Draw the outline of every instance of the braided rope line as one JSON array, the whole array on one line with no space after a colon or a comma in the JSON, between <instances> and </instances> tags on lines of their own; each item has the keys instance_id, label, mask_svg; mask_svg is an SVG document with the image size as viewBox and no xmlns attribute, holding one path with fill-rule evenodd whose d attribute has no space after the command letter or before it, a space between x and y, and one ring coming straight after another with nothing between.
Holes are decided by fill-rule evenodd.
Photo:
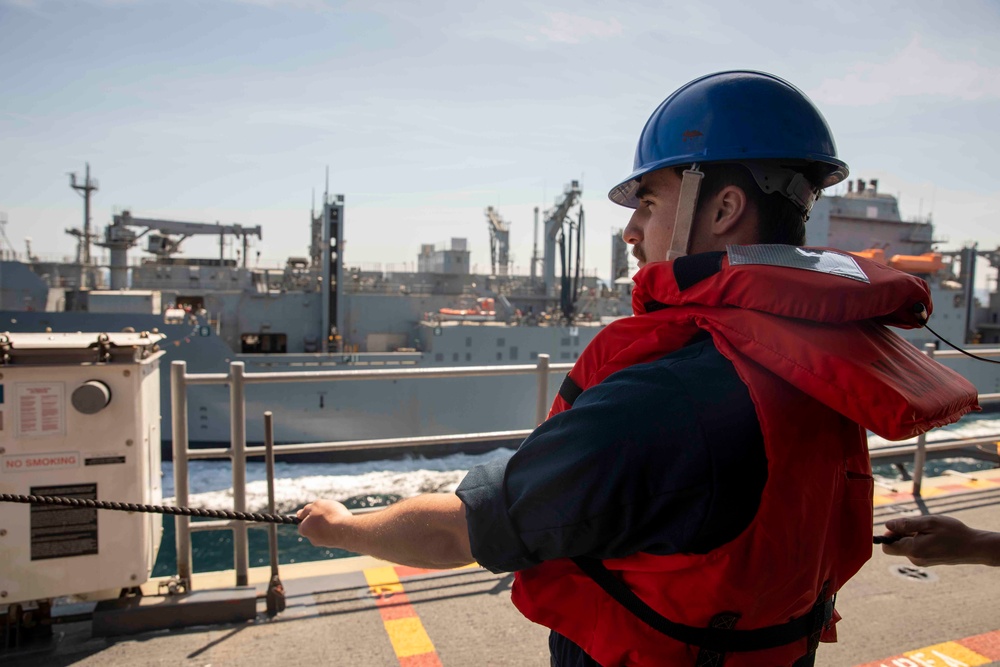
<instances>
[{"instance_id":1,"label":"braided rope line","mask_svg":"<svg viewBox=\"0 0 1000 667\"><path fill-rule=\"evenodd\" d=\"M282 515L263 513L251 513L183 507L124 503L65 497L9 494L0 494L0 502L7 502L37 505L54 505L111 510L117 511L155 513L174 515L229 519L244 521L296 525L301 522L295 515Z\"/></svg>"},{"instance_id":2,"label":"braided rope line","mask_svg":"<svg viewBox=\"0 0 1000 667\"><path fill-rule=\"evenodd\" d=\"M200 509L196 508L123 503L64 497L8 494L0 494L0 502L7 502L40 505L56 505L133 512L158 513L172 515L230 519L244 521L296 525L301 522L295 515L280 515L264 513L247 513L223 510ZM873 536L873 544L892 544L903 536Z\"/></svg>"}]
</instances>

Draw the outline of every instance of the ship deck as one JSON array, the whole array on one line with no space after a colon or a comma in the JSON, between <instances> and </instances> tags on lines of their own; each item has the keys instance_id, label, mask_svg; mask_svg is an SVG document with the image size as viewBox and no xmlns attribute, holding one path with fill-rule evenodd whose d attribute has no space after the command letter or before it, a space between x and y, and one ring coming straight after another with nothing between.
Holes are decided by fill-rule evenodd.
<instances>
[{"instance_id":1,"label":"ship deck","mask_svg":"<svg viewBox=\"0 0 1000 667\"><path fill-rule=\"evenodd\" d=\"M259 592L257 620L237 624L154 631L114 638L92 637L90 620L56 624L52 638L0 652L0 663L10 667L42 665L263 665L327 665L424 667L481 665L548 666L547 630L524 620L510 603L511 575L495 575L477 567L435 572L397 566L364 557L281 566L281 576L286 592L287 609L272 619L267 617L263 597L270 574L267 568L251 569L251 583ZM1000 570L979 566L948 566L927 569L909 568L908 560L883 555L877 547L870 562L838 595L840 643L820 645L817 666L946 667L1000 664ZM979 528L1000 531L1000 469L968 475L925 479L921 499L901 491L875 495L875 534L881 533L882 523L892 517L918 513L948 514ZM233 572L195 574L193 589L202 590L233 586ZM148 581L143 590L155 594L159 581Z\"/></svg>"}]
</instances>

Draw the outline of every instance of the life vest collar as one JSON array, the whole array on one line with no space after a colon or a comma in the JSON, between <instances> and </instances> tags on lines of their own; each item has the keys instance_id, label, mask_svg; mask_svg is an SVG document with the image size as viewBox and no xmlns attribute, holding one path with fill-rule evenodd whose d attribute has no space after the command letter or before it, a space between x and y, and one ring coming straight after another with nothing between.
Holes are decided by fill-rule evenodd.
<instances>
[{"instance_id":1,"label":"life vest collar","mask_svg":"<svg viewBox=\"0 0 1000 667\"><path fill-rule=\"evenodd\" d=\"M637 315L652 312L665 306L692 305L741 308L821 323L842 323L872 320L882 324L904 328L919 328L918 304L932 311L929 288L923 280L869 260L829 248L802 248L784 245L757 245L753 246L730 246L727 252L710 252L686 256L670 262L653 262L643 267L634 277L633 310ZM787 258L796 256L803 258L797 265ZM857 267L856 275L848 269L849 264Z\"/></svg>"}]
</instances>

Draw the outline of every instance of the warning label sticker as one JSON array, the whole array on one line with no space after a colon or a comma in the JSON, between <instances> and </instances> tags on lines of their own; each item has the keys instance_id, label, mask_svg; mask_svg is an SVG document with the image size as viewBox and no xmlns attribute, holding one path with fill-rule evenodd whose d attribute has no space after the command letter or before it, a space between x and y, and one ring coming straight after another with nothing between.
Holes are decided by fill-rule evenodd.
<instances>
[{"instance_id":1,"label":"warning label sticker","mask_svg":"<svg viewBox=\"0 0 1000 667\"><path fill-rule=\"evenodd\" d=\"M31 560L39 560L95 554L98 554L98 533L97 510L92 508L85 508L39 505L32 505L30 509ZM77 484L73 485L31 487L30 495L66 497L97 500L97 484Z\"/></svg>"},{"instance_id":2,"label":"warning label sticker","mask_svg":"<svg viewBox=\"0 0 1000 667\"><path fill-rule=\"evenodd\" d=\"M64 402L65 387L64 383L56 382L54 383L16 383L16 394L17 432L18 437L39 437L65 435L65 421Z\"/></svg>"},{"instance_id":3,"label":"warning label sticker","mask_svg":"<svg viewBox=\"0 0 1000 667\"><path fill-rule=\"evenodd\" d=\"M79 452L51 452L45 453L2 456L2 465L0 469L4 472L27 472L39 470L48 470L74 468L81 467L81 456Z\"/></svg>"}]
</instances>

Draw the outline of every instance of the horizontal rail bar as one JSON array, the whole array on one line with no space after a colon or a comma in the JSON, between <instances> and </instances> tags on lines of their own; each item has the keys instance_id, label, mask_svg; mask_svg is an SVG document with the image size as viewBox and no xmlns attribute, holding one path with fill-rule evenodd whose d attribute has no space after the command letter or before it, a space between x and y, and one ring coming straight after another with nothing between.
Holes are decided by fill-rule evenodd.
<instances>
[{"instance_id":1,"label":"horizontal rail bar","mask_svg":"<svg viewBox=\"0 0 1000 667\"><path fill-rule=\"evenodd\" d=\"M264 522L246 522L235 520L212 520L214 521L196 522L192 522L190 526L190 532L206 531L235 529L238 524L246 523L248 528L268 528L269 524ZM369 509L384 509L381 507L376 508L366 508Z\"/></svg>"},{"instance_id":2,"label":"horizontal rail bar","mask_svg":"<svg viewBox=\"0 0 1000 667\"><path fill-rule=\"evenodd\" d=\"M294 382L320 382L338 380L352 380L442 378L518 375L537 372L537 364L448 367L434 368L398 368L367 370L302 371L247 373L244 376L244 384L264 384ZM185 376L188 385L220 385L229 384L230 374L212 373L210 374L189 374ZM550 364L549 373L564 373L572 369L573 363Z\"/></svg>"},{"instance_id":3,"label":"horizontal rail bar","mask_svg":"<svg viewBox=\"0 0 1000 667\"><path fill-rule=\"evenodd\" d=\"M925 448L926 452L958 450L981 444L997 444L1000 440L1000 434L996 435L956 440L950 440L926 443ZM870 458L875 459L886 458L894 456L912 454L917 451L917 444L908 445L880 447L869 450Z\"/></svg>"},{"instance_id":4,"label":"horizontal rail bar","mask_svg":"<svg viewBox=\"0 0 1000 667\"><path fill-rule=\"evenodd\" d=\"M424 447L434 445L459 444L463 443L514 440L522 440L532 433L531 429L420 437L326 442L278 445L274 448L277 455L361 450L370 449L376 450L397 447ZM209 449L188 449L188 459L216 459L230 456L231 450L227 448L213 448ZM263 456L266 450L263 446L247 447L246 452L247 457Z\"/></svg>"},{"instance_id":5,"label":"horizontal rail bar","mask_svg":"<svg viewBox=\"0 0 1000 667\"><path fill-rule=\"evenodd\" d=\"M185 378L187 386L196 385L214 385L227 384L229 381L229 374L225 373L207 373L203 374L186 374Z\"/></svg>"},{"instance_id":6,"label":"horizontal rail bar","mask_svg":"<svg viewBox=\"0 0 1000 667\"><path fill-rule=\"evenodd\" d=\"M215 530L230 529L234 528L239 524L244 522L233 520L212 520L214 521L192 522L191 521L189 531L194 532Z\"/></svg>"},{"instance_id":7,"label":"horizontal rail bar","mask_svg":"<svg viewBox=\"0 0 1000 667\"><path fill-rule=\"evenodd\" d=\"M248 384L262 384L292 382L317 382L335 380L411 379L444 378L515 375L533 373L537 371L537 365L509 365L505 366L481 366L434 368L322 371L278 372L247 374L244 381ZM549 372L557 372L556 368Z\"/></svg>"},{"instance_id":8,"label":"horizontal rail bar","mask_svg":"<svg viewBox=\"0 0 1000 667\"><path fill-rule=\"evenodd\" d=\"M531 429L426 437L307 443L277 446L276 451L280 454L294 454L377 449L405 446L419 447L424 446L523 439L532 433ZM1000 443L1000 434L975 438L930 442L926 443L926 451L945 451L962 449L981 444L993 444ZM888 446L870 449L870 458L877 459L916 453L917 445ZM189 449L188 459L216 459L230 456L231 450L224 448L212 448L208 449ZM248 457L264 456L265 447L247 447L246 453Z\"/></svg>"},{"instance_id":9,"label":"horizontal rail bar","mask_svg":"<svg viewBox=\"0 0 1000 667\"><path fill-rule=\"evenodd\" d=\"M978 349L965 347L969 352L982 357L1000 357L1000 348L990 348ZM934 351L934 357L937 361L942 358L961 358L967 355L955 350L947 349Z\"/></svg>"}]
</instances>

